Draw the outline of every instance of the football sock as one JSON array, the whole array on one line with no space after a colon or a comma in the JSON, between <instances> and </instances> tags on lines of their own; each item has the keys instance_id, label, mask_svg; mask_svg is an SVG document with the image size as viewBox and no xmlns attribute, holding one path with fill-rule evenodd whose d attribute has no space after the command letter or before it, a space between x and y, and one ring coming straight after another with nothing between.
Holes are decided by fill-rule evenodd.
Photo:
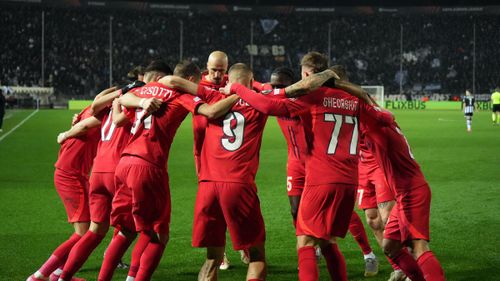
<instances>
[{"instance_id":1,"label":"football sock","mask_svg":"<svg viewBox=\"0 0 500 281\"><path fill-rule=\"evenodd\" d=\"M399 255L393 258L392 257L393 262L397 264L400 268L406 275L409 278L413 281L425 281L423 274L419 266L415 260L412 255L411 255L404 249L400 251Z\"/></svg>"},{"instance_id":2,"label":"football sock","mask_svg":"<svg viewBox=\"0 0 500 281\"><path fill-rule=\"evenodd\" d=\"M63 265L67 258L69 253L74 245L80 240L81 236L75 233L71 237L61 244L52 254L49 258L35 274L35 277L40 278L45 277L49 277L51 273L59 267Z\"/></svg>"},{"instance_id":3,"label":"football sock","mask_svg":"<svg viewBox=\"0 0 500 281\"><path fill-rule=\"evenodd\" d=\"M466 120L467 129L470 130L471 130L471 120Z\"/></svg>"},{"instance_id":4,"label":"football sock","mask_svg":"<svg viewBox=\"0 0 500 281\"><path fill-rule=\"evenodd\" d=\"M336 243L332 243L325 246L321 247L321 251L325 259L327 266L328 271L332 280L339 281L347 281L347 272L345 259L343 255L340 251Z\"/></svg>"},{"instance_id":5,"label":"football sock","mask_svg":"<svg viewBox=\"0 0 500 281\"><path fill-rule=\"evenodd\" d=\"M151 278L160 261L164 251L166 245L159 243L154 243L150 242L144 251L141 257L139 269L135 278L135 281L149 281Z\"/></svg>"},{"instance_id":6,"label":"football sock","mask_svg":"<svg viewBox=\"0 0 500 281\"><path fill-rule=\"evenodd\" d=\"M150 241L151 237L145 233L141 233L138 238L136 243L133 249L131 257L131 262L127 278L130 277L135 277L138 271L141 257L145 249L148 245Z\"/></svg>"},{"instance_id":7,"label":"football sock","mask_svg":"<svg viewBox=\"0 0 500 281\"><path fill-rule=\"evenodd\" d=\"M492 113L492 122L495 123L497 118L496 115L496 113Z\"/></svg>"},{"instance_id":8,"label":"football sock","mask_svg":"<svg viewBox=\"0 0 500 281\"><path fill-rule=\"evenodd\" d=\"M496 124L500 124L500 114L497 114L496 117Z\"/></svg>"},{"instance_id":9,"label":"football sock","mask_svg":"<svg viewBox=\"0 0 500 281\"><path fill-rule=\"evenodd\" d=\"M126 251L130 245L132 241L128 239L122 235L118 234L113 237L107 249L98 277L98 281L110 281L117 266Z\"/></svg>"},{"instance_id":10,"label":"football sock","mask_svg":"<svg viewBox=\"0 0 500 281\"><path fill-rule=\"evenodd\" d=\"M70 281L74 274L78 271L88 258L93 251L100 243L104 237L104 236L96 234L91 231L87 231L80 241L74 246L69 255L66 263L64 266L63 272L59 278L66 281Z\"/></svg>"},{"instance_id":11,"label":"football sock","mask_svg":"<svg viewBox=\"0 0 500 281\"><path fill-rule=\"evenodd\" d=\"M417 262L421 269L423 273L425 280L430 281L442 281L446 280L444 274L444 272L438 260L434 255L432 251L427 251L420 256L417 260Z\"/></svg>"},{"instance_id":12,"label":"football sock","mask_svg":"<svg viewBox=\"0 0 500 281\"><path fill-rule=\"evenodd\" d=\"M387 256L386 257L388 261L391 265L394 271L399 270L401 270L399 266L395 263L394 262L394 261Z\"/></svg>"},{"instance_id":13,"label":"football sock","mask_svg":"<svg viewBox=\"0 0 500 281\"><path fill-rule=\"evenodd\" d=\"M372 248L370 247L366 232L364 228L363 224L359 216L356 212L353 211L349 225L349 230L357 242L363 253L365 255L372 253Z\"/></svg>"},{"instance_id":14,"label":"football sock","mask_svg":"<svg viewBox=\"0 0 500 281\"><path fill-rule=\"evenodd\" d=\"M317 261L315 251L316 253L314 246L306 246L298 249L298 255L299 273L298 273L300 281L317 281L319 278L319 273L317 265Z\"/></svg>"}]
</instances>

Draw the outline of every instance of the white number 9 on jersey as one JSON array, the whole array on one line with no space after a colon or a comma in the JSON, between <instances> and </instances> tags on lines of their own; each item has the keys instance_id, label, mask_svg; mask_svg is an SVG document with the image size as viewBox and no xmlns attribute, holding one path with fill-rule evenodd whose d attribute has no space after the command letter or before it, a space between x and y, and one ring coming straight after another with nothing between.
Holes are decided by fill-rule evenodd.
<instances>
[{"instance_id":1,"label":"white number 9 on jersey","mask_svg":"<svg viewBox=\"0 0 500 281\"><path fill-rule=\"evenodd\" d=\"M229 112L225 117L223 121L223 131L224 135L221 140L222 145L226 150L231 151L235 151L240 148L243 142L244 129L245 123L245 116L238 112Z\"/></svg>"}]
</instances>

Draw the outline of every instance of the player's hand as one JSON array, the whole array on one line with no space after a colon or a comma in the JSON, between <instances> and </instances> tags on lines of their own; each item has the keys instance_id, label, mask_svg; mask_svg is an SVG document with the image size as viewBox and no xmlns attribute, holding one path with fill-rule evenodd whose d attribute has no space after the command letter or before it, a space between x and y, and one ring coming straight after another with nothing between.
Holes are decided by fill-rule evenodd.
<instances>
[{"instance_id":1,"label":"player's hand","mask_svg":"<svg viewBox=\"0 0 500 281\"><path fill-rule=\"evenodd\" d=\"M332 73L334 79L339 80L340 80L340 78L336 72L334 71L335 70L329 69Z\"/></svg>"},{"instance_id":2,"label":"player's hand","mask_svg":"<svg viewBox=\"0 0 500 281\"><path fill-rule=\"evenodd\" d=\"M225 95L231 95L231 89L232 83L227 83L225 87L219 89L220 92Z\"/></svg>"},{"instance_id":3,"label":"player's hand","mask_svg":"<svg viewBox=\"0 0 500 281\"><path fill-rule=\"evenodd\" d=\"M116 107L120 105L119 100L118 98L115 98L112 103L112 106L115 107Z\"/></svg>"},{"instance_id":4,"label":"player's hand","mask_svg":"<svg viewBox=\"0 0 500 281\"><path fill-rule=\"evenodd\" d=\"M74 114L72 118L72 123L71 124L72 126L76 124L78 121L78 114Z\"/></svg>"},{"instance_id":5,"label":"player's hand","mask_svg":"<svg viewBox=\"0 0 500 281\"><path fill-rule=\"evenodd\" d=\"M66 139L66 132L63 132L59 134L57 138L57 142L60 144L62 144Z\"/></svg>"},{"instance_id":6,"label":"player's hand","mask_svg":"<svg viewBox=\"0 0 500 281\"><path fill-rule=\"evenodd\" d=\"M162 104L162 100L154 98L147 98L149 99L145 99L141 100L141 104L142 109L149 113L152 113L159 109Z\"/></svg>"}]
</instances>

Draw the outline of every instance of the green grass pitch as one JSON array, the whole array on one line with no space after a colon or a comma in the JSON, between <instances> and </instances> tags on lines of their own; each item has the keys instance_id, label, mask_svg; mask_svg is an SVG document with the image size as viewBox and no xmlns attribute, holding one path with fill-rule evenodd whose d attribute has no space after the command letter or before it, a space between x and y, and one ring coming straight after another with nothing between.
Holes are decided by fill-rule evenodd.
<instances>
[{"instance_id":1,"label":"green grass pitch","mask_svg":"<svg viewBox=\"0 0 500 281\"><path fill-rule=\"evenodd\" d=\"M433 192L431 220L431 246L444 267L448 280L480 281L500 279L500 215L500 127L491 126L490 112L479 112L474 116L472 133L466 133L463 114L458 111L396 111L396 116L412 147L413 153L421 165ZM72 227L66 223L65 212L53 186L53 172L58 150L56 139L57 133L69 127L72 112L65 110L42 110L0 143L0 280L23 280L38 268L58 245L70 235ZM268 280L297 280L297 269L294 230L292 226L285 186L286 145L274 118L269 118L262 146L257 183L267 230ZM196 280L198 270L204 259L204 251L190 247L191 228L196 185L192 153L191 122L184 122L175 139L170 156L169 168L173 206L170 242L153 280ZM339 244L346 258L350 280L364 280L362 254L350 235ZM219 273L220 280L244 280L246 268L239 260L239 255L228 245L227 252L233 268ZM96 277L109 236L95 252L77 275L94 281ZM379 275L369 280L387 280L391 269L368 228L371 243L381 263ZM30 114L29 110L7 111L3 135ZM124 280L126 272L118 269L113 280ZM322 260L320 280L329 280ZM130 260L130 250L124 260Z\"/></svg>"}]
</instances>

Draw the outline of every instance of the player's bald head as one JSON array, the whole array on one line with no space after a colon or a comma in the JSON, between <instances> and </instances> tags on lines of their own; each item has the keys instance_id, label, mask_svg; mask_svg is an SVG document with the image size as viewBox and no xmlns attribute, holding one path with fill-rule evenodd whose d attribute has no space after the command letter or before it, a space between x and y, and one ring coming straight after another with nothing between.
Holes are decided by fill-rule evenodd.
<instances>
[{"instance_id":1,"label":"player's bald head","mask_svg":"<svg viewBox=\"0 0 500 281\"><path fill-rule=\"evenodd\" d=\"M207 77L212 83L217 84L221 84L225 74L226 74L228 67L228 58L227 54L221 51L215 51L209 54L207 63L207 67L208 73Z\"/></svg>"},{"instance_id":2,"label":"player's bald head","mask_svg":"<svg viewBox=\"0 0 500 281\"><path fill-rule=\"evenodd\" d=\"M233 65L232 65L228 72L229 78L229 82L232 83L239 83L246 86L250 88L253 77L253 72L251 68L250 67L243 63L237 63Z\"/></svg>"}]
</instances>

